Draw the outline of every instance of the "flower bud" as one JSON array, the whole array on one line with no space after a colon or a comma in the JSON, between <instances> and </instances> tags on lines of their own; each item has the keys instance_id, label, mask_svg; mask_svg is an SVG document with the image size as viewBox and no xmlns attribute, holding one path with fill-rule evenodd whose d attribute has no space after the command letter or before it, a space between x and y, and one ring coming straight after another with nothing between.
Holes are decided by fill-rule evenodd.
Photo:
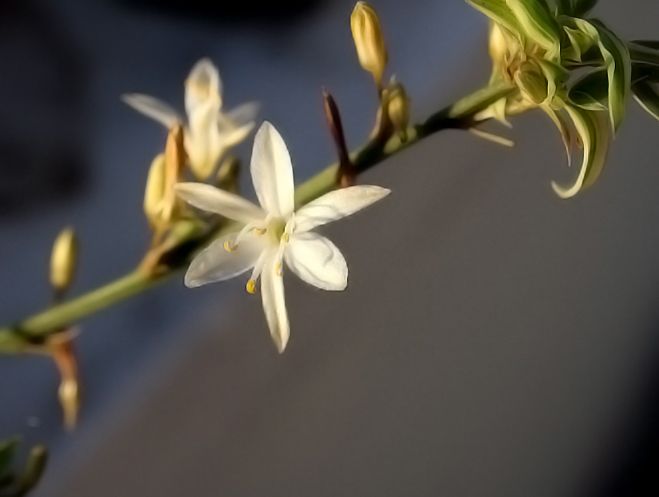
<instances>
[{"instance_id":1,"label":"flower bud","mask_svg":"<svg viewBox=\"0 0 659 497\"><path fill-rule=\"evenodd\" d=\"M404 142L406 139L406 134L410 119L410 103L409 98L404 88L400 83L394 82L387 89L385 104L389 119L395 130Z\"/></svg>"},{"instance_id":2,"label":"flower bud","mask_svg":"<svg viewBox=\"0 0 659 497\"><path fill-rule=\"evenodd\" d=\"M78 363L72 336L70 332L65 332L58 336L51 337L49 345L51 355L60 373L60 384L58 390L58 397L63 412L64 424L68 430L76 427L80 405L80 393Z\"/></svg>"},{"instance_id":3,"label":"flower bud","mask_svg":"<svg viewBox=\"0 0 659 497\"><path fill-rule=\"evenodd\" d=\"M60 232L53 245L50 262L50 282L55 291L59 293L65 292L72 282L74 276L77 260L77 239L73 228L66 228Z\"/></svg>"},{"instance_id":4,"label":"flower bud","mask_svg":"<svg viewBox=\"0 0 659 497\"><path fill-rule=\"evenodd\" d=\"M165 185L165 159L164 154L160 154L152 160L147 179L144 197L143 206L145 214L153 230L160 225L163 200Z\"/></svg>"},{"instance_id":5,"label":"flower bud","mask_svg":"<svg viewBox=\"0 0 659 497\"><path fill-rule=\"evenodd\" d=\"M385 68L388 60L388 56L382 31L379 19L374 9L365 2L358 1L352 13L350 22L352 34L360 63L363 69L371 73L373 76L377 86L381 87Z\"/></svg>"},{"instance_id":6,"label":"flower bud","mask_svg":"<svg viewBox=\"0 0 659 497\"><path fill-rule=\"evenodd\" d=\"M177 197L174 188L175 184L179 181L181 173L185 164L186 154L185 156L183 127L180 125L176 125L169 131L166 143L164 158L165 165L164 186L162 208L162 221L167 224L171 222L175 212L177 204Z\"/></svg>"}]
</instances>

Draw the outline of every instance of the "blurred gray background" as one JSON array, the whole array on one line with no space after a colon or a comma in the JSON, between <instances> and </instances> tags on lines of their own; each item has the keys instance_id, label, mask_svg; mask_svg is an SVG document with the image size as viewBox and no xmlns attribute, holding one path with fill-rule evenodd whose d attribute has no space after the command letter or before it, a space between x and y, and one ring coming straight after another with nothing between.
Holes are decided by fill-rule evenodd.
<instances>
[{"instance_id":1,"label":"blurred gray background","mask_svg":"<svg viewBox=\"0 0 659 497\"><path fill-rule=\"evenodd\" d=\"M72 435L63 431L56 396L58 377L50 361L36 357L0 357L0 439L20 432L28 444L43 441L52 449L52 462L36 496L395 497L462 497L653 496L659 484L659 126L633 104L599 184L579 198L565 203L550 193L549 180L571 178L558 135L544 115L530 114L514 120L515 150L504 149L463 132L443 132L372 170L361 181L389 187L394 193L381 204L324 230L344 251L351 270L349 290L339 294L323 293L287 276L286 282L293 337L285 354L279 357L267 334L259 298L247 297L241 280L190 291L179 280L83 322L79 345L85 394L81 425ZM82 240L79 292L121 275L136 264L149 241L140 206L149 161L163 145L165 131L119 102L122 92L144 91L182 108L184 78L196 59L209 55L220 68L228 107L251 99L262 102L261 117L275 122L290 148L299 182L334 159L323 117L319 89L329 87L343 111L349 143L356 146L367 134L376 105L371 80L357 65L347 23L353 1L205 3L173 1L4 0L0 5L0 279L0 315L5 322L17 319L48 303L47 264L51 241L63 225L74 224ZM486 20L460 0L372 0L382 18L390 49L391 69L408 87L418 119L487 81ZM595 13L628 38L659 38L659 3L647 0L602 0Z\"/></svg>"}]
</instances>

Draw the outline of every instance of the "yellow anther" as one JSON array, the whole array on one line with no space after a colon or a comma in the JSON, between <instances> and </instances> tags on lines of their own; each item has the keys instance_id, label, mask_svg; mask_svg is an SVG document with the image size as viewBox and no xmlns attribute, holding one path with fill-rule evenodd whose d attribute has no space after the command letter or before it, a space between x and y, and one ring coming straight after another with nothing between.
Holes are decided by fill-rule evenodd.
<instances>
[{"instance_id":1,"label":"yellow anther","mask_svg":"<svg viewBox=\"0 0 659 497\"><path fill-rule=\"evenodd\" d=\"M256 280L252 279L249 279L246 284L246 291L250 294L255 294L256 292Z\"/></svg>"},{"instance_id":2,"label":"yellow anther","mask_svg":"<svg viewBox=\"0 0 659 497\"><path fill-rule=\"evenodd\" d=\"M236 250L236 245L232 244L229 240L226 240L223 245L224 250L230 253Z\"/></svg>"}]
</instances>

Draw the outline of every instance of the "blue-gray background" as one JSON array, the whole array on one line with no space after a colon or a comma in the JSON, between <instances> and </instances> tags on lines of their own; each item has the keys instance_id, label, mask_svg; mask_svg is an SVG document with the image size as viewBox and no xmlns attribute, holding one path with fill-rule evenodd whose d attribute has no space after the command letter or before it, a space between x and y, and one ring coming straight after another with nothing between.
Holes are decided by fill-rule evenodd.
<instances>
[{"instance_id":1,"label":"blue-gray background","mask_svg":"<svg viewBox=\"0 0 659 497\"><path fill-rule=\"evenodd\" d=\"M73 435L62 431L56 398L57 374L47 359L0 357L0 438L20 432L28 443L44 441L52 448L52 462L37 496L371 496L524 497L656 495L659 466L659 126L633 105L599 184L581 197L565 203L552 196L549 180L571 178L556 131L542 116L533 114L514 120L515 150L503 149L461 132L445 132L384 163L362 179L394 190L386 202L324 231L344 250L352 272L347 293L327 294L286 278L293 337L285 355L278 356L268 337L258 298L246 298L241 280L188 292L179 280L83 322L79 346L86 398L79 428ZM349 142L357 145L368 131L375 106L372 82L357 66L347 24L352 1L253 3L164 2L147 1L3 0L0 7L0 312L3 322L19 318L48 302L47 263L50 244L62 225L74 224L83 243L77 291L87 290L132 268L148 242L140 205L148 163L164 142L164 130L118 102L121 92L144 91L182 107L182 82L195 60L208 55L221 67L228 107L250 99L262 102L261 117L274 121L288 143L300 181L334 159L319 103L321 86L329 87L342 107ZM460 0L376 1L390 46L391 68L412 94L416 118L480 86L488 76L485 20ZM597 13L627 38L659 38L659 7L655 1L602 0Z\"/></svg>"}]
</instances>

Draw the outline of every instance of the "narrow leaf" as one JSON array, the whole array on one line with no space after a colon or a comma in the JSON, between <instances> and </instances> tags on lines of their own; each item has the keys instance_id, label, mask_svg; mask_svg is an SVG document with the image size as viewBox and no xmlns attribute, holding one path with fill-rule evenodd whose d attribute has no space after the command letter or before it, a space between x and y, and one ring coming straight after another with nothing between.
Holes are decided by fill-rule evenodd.
<instances>
[{"instance_id":1,"label":"narrow leaf","mask_svg":"<svg viewBox=\"0 0 659 497\"><path fill-rule=\"evenodd\" d=\"M515 35L520 36L520 27L514 15L510 9L506 4L506 0L466 0L470 5L482 13L496 23L502 26Z\"/></svg>"},{"instance_id":2,"label":"narrow leaf","mask_svg":"<svg viewBox=\"0 0 659 497\"><path fill-rule=\"evenodd\" d=\"M601 111L607 110L608 96L608 76L606 70L600 70L589 73L575 82L570 89L568 95L571 103L586 110Z\"/></svg>"},{"instance_id":3,"label":"narrow leaf","mask_svg":"<svg viewBox=\"0 0 659 497\"><path fill-rule=\"evenodd\" d=\"M646 81L639 81L633 85L634 98L641 106L645 110L656 119L659 120L659 92L655 86Z\"/></svg>"},{"instance_id":4,"label":"narrow leaf","mask_svg":"<svg viewBox=\"0 0 659 497\"><path fill-rule=\"evenodd\" d=\"M638 63L651 64L659 66L659 42L648 42L635 41L629 43L628 47L631 59L633 63ZM653 46L657 43L658 46Z\"/></svg>"},{"instance_id":5,"label":"narrow leaf","mask_svg":"<svg viewBox=\"0 0 659 497\"><path fill-rule=\"evenodd\" d=\"M614 33L598 20L591 21L599 33L600 39L599 46L606 64L609 82L609 102L608 106L612 125L614 130L618 129L624 117L625 109L628 98L631 94L631 84L632 74L630 53L625 43Z\"/></svg>"},{"instance_id":6,"label":"narrow leaf","mask_svg":"<svg viewBox=\"0 0 659 497\"><path fill-rule=\"evenodd\" d=\"M554 191L560 198L567 199L573 197L583 189L593 184L599 176L605 163L609 147L611 133L600 113L592 112L568 105L565 108L573 122L574 126L583 146L583 156L581 166L577 177L571 186L562 186L552 181L552 187Z\"/></svg>"},{"instance_id":7,"label":"narrow leaf","mask_svg":"<svg viewBox=\"0 0 659 497\"><path fill-rule=\"evenodd\" d=\"M570 167L572 163L572 150L575 140L571 129L563 114L553 109L548 104L541 107L548 116L556 126L560 134L566 153L568 167Z\"/></svg>"},{"instance_id":8,"label":"narrow leaf","mask_svg":"<svg viewBox=\"0 0 659 497\"><path fill-rule=\"evenodd\" d=\"M544 2L540 2L536 0L505 0L508 6L514 15L525 34L536 44L545 49L549 58L554 58L559 56L560 52L560 44L561 30L556 20L549 10Z\"/></svg>"},{"instance_id":9,"label":"narrow leaf","mask_svg":"<svg viewBox=\"0 0 659 497\"><path fill-rule=\"evenodd\" d=\"M572 6L572 10L570 15L577 17L581 17L590 11L594 8L598 1L599 0L571 0Z\"/></svg>"}]
</instances>

